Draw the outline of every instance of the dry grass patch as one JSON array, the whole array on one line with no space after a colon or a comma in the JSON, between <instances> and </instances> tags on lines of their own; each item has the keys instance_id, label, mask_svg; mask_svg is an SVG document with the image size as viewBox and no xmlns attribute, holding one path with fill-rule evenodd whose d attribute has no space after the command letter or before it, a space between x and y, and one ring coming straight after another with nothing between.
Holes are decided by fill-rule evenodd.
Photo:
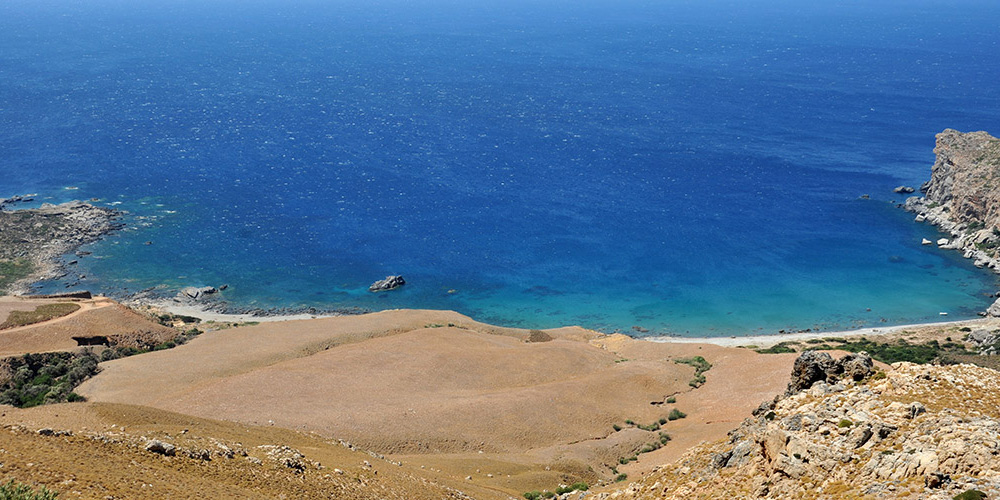
<instances>
[{"instance_id":1,"label":"dry grass patch","mask_svg":"<svg viewBox=\"0 0 1000 500\"><path fill-rule=\"evenodd\" d=\"M13 328L35 324L68 315L80 309L80 305L73 303L57 303L38 306L34 311L12 311L4 322L0 324L0 330Z\"/></svg>"}]
</instances>

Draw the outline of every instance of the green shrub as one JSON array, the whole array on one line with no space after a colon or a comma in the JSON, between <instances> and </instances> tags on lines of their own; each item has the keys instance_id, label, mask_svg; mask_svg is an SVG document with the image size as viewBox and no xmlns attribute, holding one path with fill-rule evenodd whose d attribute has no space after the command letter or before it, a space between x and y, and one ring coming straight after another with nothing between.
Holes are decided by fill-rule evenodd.
<instances>
[{"instance_id":1,"label":"green shrub","mask_svg":"<svg viewBox=\"0 0 1000 500\"><path fill-rule=\"evenodd\" d=\"M954 500L984 500L988 497L984 492L975 489L971 489L963 492L953 497Z\"/></svg>"},{"instance_id":2,"label":"green shrub","mask_svg":"<svg viewBox=\"0 0 1000 500\"><path fill-rule=\"evenodd\" d=\"M660 424L656 422L653 423L648 425L639 425L638 428L642 430L649 431L655 431L660 429Z\"/></svg>"},{"instance_id":3,"label":"green shrub","mask_svg":"<svg viewBox=\"0 0 1000 500\"><path fill-rule=\"evenodd\" d=\"M763 354L774 354L793 353L797 351L790 347L791 342L781 342L769 348L757 349L756 352Z\"/></svg>"},{"instance_id":4,"label":"green shrub","mask_svg":"<svg viewBox=\"0 0 1000 500\"><path fill-rule=\"evenodd\" d=\"M666 403L671 404L677 403L676 402L676 397L672 396L666 399Z\"/></svg>"},{"instance_id":5,"label":"green shrub","mask_svg":"<svg viewBox=\"0 0 1000 500\"><path fill-rule=\"evenodd\" d=\"M658 421L659 424L662 425L666 424L668 420L665 418L660 418Z\"/></svg>"},{"instance_id":6,"label":"green shrub","mask_svg":"<svg viewBox=\"0 0 1000 500\"><path fill-rule=\"evenodd\" d=\"M541 496L543 497L541 498L553 498L555 495L555 493L550 491L544 491Z\"/></svg>"},{"instance_id":7,"label":"green shrub","mask_svg":"<svg viewBox=\"0 0 1000 500\"><path fill-rule=\"evenodd\" d=\"M622 428L621 426L617 424L613 424L613 430L616 432L621 430Z\"/></svg>"},{"instance_id":8,"label":"green shrub","mask_svg":"<svg viewBox=\"0 0 1000 500\"><path fill-rule=\"evenodd\" d=\"M668 420L672 421L684 418L687 416L685 413L675 408L676 409L672 409L668 415Z\"/></svg>"},{"instance_id":9,"label":"green shrub","mask_svg":"<svg viewBox=\"0 0 1000 500\"><path fill-rule=\"evenodd\" d=\"M688 383L692 387L697 388L704 384L706 380L704 373L711 369L712 365L702 356L693 356L695 357L674 360L676 364L686 364L695 367L695 374L693 379Z\"/></svg>"},{"instance_id":10,"label":"green shrub","mask_svg":"<svg viewBox=\"0 0 1000 500\"><path fill-rule=\"evenodd\" d=\"M904 361L920 364L925 364L939 359L943 356L952 355L967 355L976 353L967 350L960 344L949 342L943 345L934 340L921 344L911 344L904 339L900 339L894 343L879 343L862 338L858 340L843 344L838 348L852 352L858 352L865 351L875 359L888 364Z\"/></svg>"},{"instance_id":11,"label":"green shrub","mask_svg":"<svg viewBox=\"0 0 1000 500\"><path fill-rule=\"evenodd\" d=\"M581 482L577 482L572 485L573 490L571 491L588 491L589 487L587 483Z\"/></svg>"},{"instance_id":12,"label":"green shrub","mask_svg":"<svg viewBox=\"0 0 1000 500\"><path fill-rule=\"evenodd\" d=\"M7 381L0 386L0 404L8 404L22 408L52 403L82 401L82 397L72 392L73 389L98 372L98 357L89 349L79 353L60 352L52 353L28 354L17 357L8 358L8 365L13 374Z\"/></svg>"},{"instance_id":13,"label":"green shrub","mask_svg":"<svg viewBox=\"0 0 1000 500\"><path fill-rule=\"evenodd\" d=\"M838 424L838 427L843 428L845 428L850 427L854 425L852 421L848 419L841 419Z\"/></svg>"},{"instance_id":14,"label":"green shrub","mask_svg":"<svg viewBox=\"0 0 1000 500\"><path fill-rule=\"evenodd\" d=\"M664 432L660 432L659 434L659 438L661 445L664 445L671 440L671 436L668 433Z\"/></svg>"},{"instance_id":15,"label":"green shrub","mask_svg":"<svg viewBox=\"0 0 1000 500\"><path fill-rule=\"evenodd\" d=\"M12 478L7 484L0 484L0 500L55 500L59 494L49 490L42 485L37 491L27 485L14 481Z\"/></svg>"},{"instance_id":16,"label":"green shrub","mask_svg":"<svg viewBox=\"0 0 1000 500\"><path fill-rule=\"evenodd\" d=\"M621 482L627 480L628 476L627 474L623 473L621 473L616 476L614 480L616 482Z\"/></svg>"},{"instance_id":17,"label":"green shrub","mask_svg":"<svg viewBox=\"0 0 1000 500\"><path fill-rule=\"evenodd\" d=\"M0 261L0 294L6 291L8 287L18 280L28 277L34 270L34 266L28 259L18 259L13 261L7 260Z\"/></svg>"},{"instance_id":18,"label":"green shrub","mask_svg":"<svg viewBox=\"0 0 1000 500\"><path fill-rule=\"evenodd\" d=\"M541 497L542 493L541 491L531 491L523 494L524 497L528 500L537 500Z\"/></svg>"}]
</instances>

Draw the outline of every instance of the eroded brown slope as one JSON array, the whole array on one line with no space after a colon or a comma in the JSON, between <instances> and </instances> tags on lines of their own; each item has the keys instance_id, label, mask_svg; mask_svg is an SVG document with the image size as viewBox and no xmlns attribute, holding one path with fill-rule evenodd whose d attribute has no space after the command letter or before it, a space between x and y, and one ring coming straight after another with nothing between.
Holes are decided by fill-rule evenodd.
<instances>
[{"instance_id":1,"label":"eroded brown slope","mask_svg":"<svg viewBox=\"0 0 1000 500\"><path fill-rule=\"evenodd\" d=\"M226 498L269 499L280 498L409 499L510 498L503 494L471 484L464 484L411 465L394 463L322 438L273 427L257 427L202 419L144 407L90 403L56 405L22 410L7 408L0 412L0 459L3 476L30 484L41 484L60 493L60 498L123 499L185 499ZM145 446L153 438L177 447L172 457L146 451Z\"/></svg>"}]
</instances>

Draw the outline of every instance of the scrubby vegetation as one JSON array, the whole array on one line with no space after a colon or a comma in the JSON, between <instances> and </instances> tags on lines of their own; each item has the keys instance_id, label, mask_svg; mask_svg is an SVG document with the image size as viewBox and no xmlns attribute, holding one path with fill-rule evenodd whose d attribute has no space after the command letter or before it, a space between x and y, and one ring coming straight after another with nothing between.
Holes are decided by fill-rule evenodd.
<instances>
[{"instance_id":1,"label":"scrubby vegetation","mask_svg":"<svg viewBox=\"0 0 1000 500\"><path fill-rule=\"evenodd\" d=\"M98 358L91 350L85 350L79 353L60 352L54 353L28 354L3 360L3 369L0 373L6 379L0 387L0 404L8 404L18 407L29 407L51 403L80 401L84 398L71 391L78 385L98 372Z\"/></svg>"},{"instance_id":2,"label":"scrubby vegetation","mask_svg":"<svg viewBox=\"0 0 1000 500\"><path fill-rule=\"evenodd\" d=\"M988 497L984 492L975 489L971 489L963 492L953 497L956 500L984 500Z\"/></svg>"},{"instance_id":3,"label":"scrubby vegetation","mask_svg":"<svg viewBox=\"0 0 1000 500\"><path fill-rule=\"evenodd\" d=\"M776 354L791 353L798 352L793 348L791 347L792 343L790 342L781 342L773 346L766 348L762 348L756 349L757 352L763 354Z\"/></svg>"},{"instance_id":4,"label":"scrubby vegetation","mask_svg":"<svg viewBox=\"0 0 1000 500\"><path fill-rule=\"evenodd\" d=\"M852 352L866 352L876 360L889 364L902 361L924 364L934 362L945 364L964 362L969 362L964 357L977 355L977 353L967 350L963 344L951 341L950 337L943 342L932 340L922 343L912 343L904 339L900 339L890 342L878 342L863 337L855 340L834 338L814 339L805 341L805 348L795 342L782 342L766 349L757 349L757 352L767 354L797 352L797 348L804 350L833 350L837 349Z\"/></svg>"},{"instance_id":5,"label":"scrubby vegetation","mask_svg":"<svg viewBox=\"0 0 1000 500\"><path fill-rule=\"evenodd\" d=\"M587 491L590 487L585 483L580 482L567 486L563 486L556 488L554 492L549 490L539 491L532 491L524 493L523 496L528 500L537 500L543 498L552 498L556 496L577 491Z\"/></svg>"},{"instance_id":6,"label":"scrubby vegetation","mask_svg":"<svg viewBox=\"0 0 1000 500\"><path fill-rule=\"evenodd\" d=\"M169 313L164 313L153 316L157 322L165 326L173 326L175 323L180 322L188 324L196 324L201 322L201 319L196 317Z\"/></svg>"},{"instance_id":7,"label":"scrubby vegetation","mask_svg":"<svg viewBox=\"0 0 1000 500\"><path fill-rule=\"evenodd\" d=\"M56 303L52 304L45 304L37 307L32 311L14 311L10 312L7 319L2 323L0 323L0 330L30 325L57 318L70 314L80 309L80 305L75 303Z\"/></svg>"},{"instance_id":8,"label":"scrubby vegetation","mask_svg":"<svg viewBox=\"0 0 1000 500\"><path fill-rule=\"evenodd\" d=\"M148 352L169 349L185 343L204 332L196 328L192 328L180 334L172 339L161 343L149 345L141 345L140 347L126 346L111 346L103 351L100 357L100 361L107 361L140 354Z\"/></svg>"},{"instance_id":9,"label":"scrubby vegetation","mask_svg":"<svg viewBox=\"0 0 1000 500\"><path fill-rule=\"evenodd\" d=\"M30 275L34 271L34 267L27 259L17 259L15 260L0 260L0 294L4 293L13 283Z\"/></svg>"},{"instance_id":10,"label":"scrubby vegetation","mask_svg":"<svg viewBox=\"0 0 1000 500\"><path fill-rule=\"evenodd\" d=\"M11 480L4 484L0 484L0 500L55 500L58 494L49 490L43 486L36 490L27 485Z\"/></svg>"},{"instance_id":11,"label":"scrubby vegetation","mask_svg":"<svg viewBox=\"0 0 1000 500\"><path fill-rule=\"evenodd\" d=\"M839 349L851 352L866 352L877 360L889 364L902 361L924 364L934 361L949 363L949 356L970 355L975 353L965 349L964 345L953 342L940 343L936 339L920 344L912 344L904 339L900 339L892 343L881 343L862 338L858 340L846 342L834 347L827 345L817 346L813 349Z\"/></svg>"},{"instance_id":12,"label":"scrubby vegetation","mask_svg":"<svg viewBox=\"0 0 1000 500\"><path fill-rule=\"evenodd\" d=\"M668 415L668 420L672 421L684 418L687 416L685 413L675 408L670 411Z\"/></svg>"},{"instance_id":13,"label":"scrubby vegetation","mask_svg":"<svg viewBox=\"0 0 1000 500\"><path fill-rule=\"evenodd\" d=\"M703 356L696 356L691 358L678 359L674 362L680 364L686 364L695 367L695 376L689 383L690 386L696 388L705 383L706 379L704 375L712 366Z\"/></svg>"}]
</instances>

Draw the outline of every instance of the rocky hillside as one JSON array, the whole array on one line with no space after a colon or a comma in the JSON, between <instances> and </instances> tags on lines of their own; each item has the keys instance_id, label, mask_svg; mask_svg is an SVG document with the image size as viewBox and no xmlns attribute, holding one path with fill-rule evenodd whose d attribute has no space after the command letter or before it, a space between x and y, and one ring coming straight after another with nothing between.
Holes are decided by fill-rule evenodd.
<instances>
[{"instance_id":1,"label":"rocky hillside","mask_svg":"<svg viewBox=\"0 0 1000 500\"><path fill-rule=\"evenodd\" d=\"M910 197L903 207L917 214L916 221L930 223L951 234L951 239L944 238L938 241L939 246L963 251L966 258L973 259L976 266L1000 271L1000 140L983 131L966 133L948 129L938 135L934 151L937 157L931 171L931 180L920 187L925 197ZM989 311L991 315L1000 316L1000 300Z\"/></svg>"},{"instance_id":2,"label":"rocky hillside","mask_svg":"<svg viewBox=\"0 0 1000 500\"><path fill-rule=\"evenodd\" d=\"M662 468L625 489L602 497L627 499L752 498L894 498L949 499L970 491L986 493L984 497L969 492L970 498L995 498L1000 497L1000 394L995 389L1000 383L1000 372L969 365L936 366L899 363L864 380L854 381L859 370L844 371L844 364L821 359L825 354L806 354L815 358L806 363L797 362L789 394L763 406L725 440L693 448L679 462ZM797 386L810 379L818 381L803 391L794 392Z\"/></svg>"}]
</instances>

